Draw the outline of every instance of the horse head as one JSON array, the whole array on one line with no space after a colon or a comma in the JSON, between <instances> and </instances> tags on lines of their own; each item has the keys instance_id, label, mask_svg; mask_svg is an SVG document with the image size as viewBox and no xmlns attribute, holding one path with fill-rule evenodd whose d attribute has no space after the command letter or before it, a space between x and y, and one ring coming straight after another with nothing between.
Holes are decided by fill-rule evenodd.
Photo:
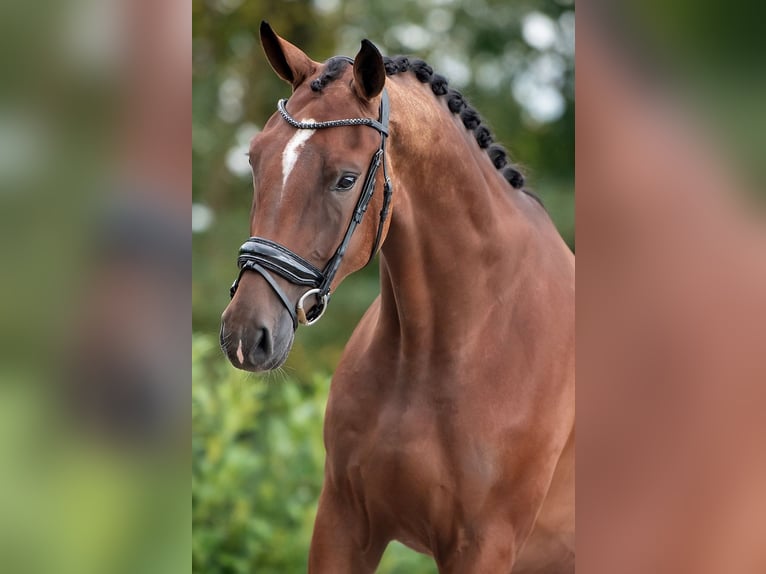
<instances>
[{"instance_id":1,"label":"horse head","mask_svg":"<svg viewBox=\"0 0 766 574\"><path fill-rule=\"evenodd\" d=\"M390 187L384 170L388 107L384 87L386 75L382 57L376 47L365 39L355 59L335 57L322 64L314 61L298 48L277 35L265 21L260 28L261 43L269 63L277 75L293 87L289 101L280 101L279 109L251 141L249 153L254 189L250 220L250 238L240 250L240 276L232 287L232 299L222 315L221 347L235 367L251 371L274 370L286 361L298 323L311 324L324 312L330 293L346 276L364 266L374 254L386 228ZM382 214L364 216L366 210Z\"/></svg>"}]
</instances>

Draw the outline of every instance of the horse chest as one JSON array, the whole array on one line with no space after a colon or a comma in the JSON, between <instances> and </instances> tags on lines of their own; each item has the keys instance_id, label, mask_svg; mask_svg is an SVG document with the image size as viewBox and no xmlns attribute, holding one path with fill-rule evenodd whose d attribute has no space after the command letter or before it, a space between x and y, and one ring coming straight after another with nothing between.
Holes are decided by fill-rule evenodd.
<instances>
[{"instance_id":1,"label":"horse chest","mask_svg":"<svg viewBox=\"0 0 766 574\"><path fill-rule=\"evenodd\" d=\"M424 401L422 397L412 396L402 403L391 400L367 404L363 401L339 400L328 408L327 425L328 463L338 484L343 486L350 500L363 501L364 511L377 523L389 524L399 539L407 538L410 547L419 539L426 541L432 534L433 524L452 524L469 509L482 507L493 487L501 478L502 453L483 437L461 431L459 414L451 401Z\"/></svg>"}]
</instances>

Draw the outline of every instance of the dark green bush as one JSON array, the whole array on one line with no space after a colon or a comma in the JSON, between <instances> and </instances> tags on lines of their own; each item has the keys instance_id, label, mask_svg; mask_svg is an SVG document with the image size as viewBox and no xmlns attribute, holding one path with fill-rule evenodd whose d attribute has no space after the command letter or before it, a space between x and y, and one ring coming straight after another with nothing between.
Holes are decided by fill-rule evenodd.
<instances>
[{"instance_id":1,"label":"dark green bush","mask_svg":"<svg viewBox=\"0 0 766 574\"><path fill-rule=\"evenodd\" d=\"M214 337L196 335L192 342L193 364L192 402L193 422L192 458L193 543L193 572L200 574L284 574L305 572L312 528L323 475L324 451L322 440L322 424L330 377L317 376L312 384L302 384L283 372L260 378L231 368L221 353ZM397 545L392 545L386 555L379 571L390 574L423 574L436 572L431 560Z\"/></svg>"}]
</instances>

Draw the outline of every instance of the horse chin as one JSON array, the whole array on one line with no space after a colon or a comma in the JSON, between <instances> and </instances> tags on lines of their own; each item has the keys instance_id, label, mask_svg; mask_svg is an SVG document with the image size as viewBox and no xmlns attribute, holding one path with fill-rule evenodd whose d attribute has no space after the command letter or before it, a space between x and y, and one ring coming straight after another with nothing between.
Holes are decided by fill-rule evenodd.
<instances>
[{"instance_id":1,"label":"horse chin","mask_svg":"<svg viewBox=\"0 0 766 574\"><path fill-rule=\"evenodd\" d=\"M235 367L249 372L258 373L273 371L281 367L285 363L289 353L289 347L286 352L278 356L273 356L266 360L258 363L257 364L249 361L239 364L233 363Z\"/></svg>"}]
</instances>

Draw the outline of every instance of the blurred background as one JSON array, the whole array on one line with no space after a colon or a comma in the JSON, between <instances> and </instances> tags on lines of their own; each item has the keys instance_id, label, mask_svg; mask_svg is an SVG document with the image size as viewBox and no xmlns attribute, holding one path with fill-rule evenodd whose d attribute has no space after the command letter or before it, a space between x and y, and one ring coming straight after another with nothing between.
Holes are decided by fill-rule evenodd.
<instances>
[{"instance_id":1,"label":"blurred background","mask_svg":"<svg viewBox=\"0 0 766 574\"><path fill-rule=\"evenodd\" d=\"M184 0L6 0L0 4L0 447L0 571L18 574L156 573L189 571L191 542L188 473L190 421L189 361L191 245L189 227L191 204L191 10Z\"/></svg>"},{"instance_id":2,"label":"blurred background","mask_svg":"<svg viewBox=\"0 0 766 574\"><path fill-rule=\"evenodd\" d=\"M259 377L234 370L218 349L219 318L229 299L228 287L236 275L236 251L248 234L252 184L246 153L249 142L275 110L277 99L289 96L290 87L278 79L263 56L257 35L260 20L267 19L277 33L320 62L338 53L354 57L363 38L371 39L385 55L409 54L425 59L476 107L497 138L523 168L529 187L541 196L564 239L574 248L574 6L566 0L372 0L193 0L193 195L192 218L193 244L193 569L201 574L236 573L282 574L305 571L309 541L323 472L322 420L331 374L356 323L379 290L376 264L348 278L334 296L334 304L315 328L300 328L287 365L278 373ZM436 573L432 561L394 543L385 554L380 572L408 574Z\"/></svg>"},{"instance_id":3,"label":"blurred background","mask_svg":"<svg viewBox=\"0 0 766 574\"><path fill-rule=\"evenodd\" d=\"M577 25L577 345L577 568L589 574L688 573L705 574L766 572L766 452L762 446L766 431L766 363L763 352L766 339L765 123L763 4L745 0L722 2L679 0L675 2L590 0L578 2Z\"/></svg>"}]
</instances>

